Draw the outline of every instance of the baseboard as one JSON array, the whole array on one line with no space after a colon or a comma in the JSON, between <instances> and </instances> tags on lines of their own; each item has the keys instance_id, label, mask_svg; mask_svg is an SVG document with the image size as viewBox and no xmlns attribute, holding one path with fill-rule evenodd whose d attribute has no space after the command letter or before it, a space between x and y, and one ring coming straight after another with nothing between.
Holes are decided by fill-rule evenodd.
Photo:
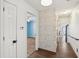
<instances>
[{"instance_id":1,"label":"baseboard","mask_svg":"<svg viewBox=\"0 0 79 59\"><path fill-rule=\"evenodd\" d=\"M35 37L26 37L29 38L35 39Z\"/></svg>"},{"instance_id":2,"label":"baseboard","mask_svg":"<svg viewBox=\"0 0 79 59\"><path fill-rule=\"evenodd\" d=\"M53 52L45 49L39 48L37 49L40 50L48 52L51 54L56 54L56 52Z\"/></svg>"}]
</instances>

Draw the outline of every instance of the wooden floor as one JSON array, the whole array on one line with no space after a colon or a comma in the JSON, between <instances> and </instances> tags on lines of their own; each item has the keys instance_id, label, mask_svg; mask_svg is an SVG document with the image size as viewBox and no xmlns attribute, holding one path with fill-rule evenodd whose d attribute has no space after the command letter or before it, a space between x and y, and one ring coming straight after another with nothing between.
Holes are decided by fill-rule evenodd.
<instances>
[{"instance_id":1,"label":"wooden floor","mask_svg":"<svg viewBox=\"0 0 79 59\"><path fill-rule=\"evenodd\" d=\"M32 53L29 57L30 58L77 58L77 57L72 48L70 45L71 44L63 43L58 43L56 55L55 53L51 53L47 51L41 50L36 51Z\"/></svg>"},{"instance_id":2,"label":"wooden floor","mask_svg":"<svg viewBox=\"0 0 79 59\"><path fill-rule=\"evenodd\" d=\"M32 37L28 38L27 39L27 56L28 56L33 53L34 50L35 52L35 38L30 38Z\"/></svg>"}]
</instances>

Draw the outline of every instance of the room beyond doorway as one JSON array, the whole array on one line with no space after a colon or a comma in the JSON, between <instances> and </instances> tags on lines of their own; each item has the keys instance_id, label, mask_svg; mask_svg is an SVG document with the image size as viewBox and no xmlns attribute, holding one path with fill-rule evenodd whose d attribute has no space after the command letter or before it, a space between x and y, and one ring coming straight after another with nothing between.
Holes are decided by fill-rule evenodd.
<instances>
[{"instance_id":1,"label":"room beyond doorway","mask_svg":"<svg viewBox=\"0 0 79 59\"><path fill-rule=\"evenodd\" d=\"M29 15L27 21L27 54L28 56L33 53L36 49L36 19L34 15Z\"/></svg>"}]
</instances>

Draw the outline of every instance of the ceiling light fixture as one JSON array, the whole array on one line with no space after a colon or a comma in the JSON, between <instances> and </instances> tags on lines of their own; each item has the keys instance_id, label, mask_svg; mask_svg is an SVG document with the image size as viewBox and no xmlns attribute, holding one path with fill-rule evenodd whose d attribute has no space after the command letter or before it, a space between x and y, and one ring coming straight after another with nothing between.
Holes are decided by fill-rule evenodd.
<instances>
[{"instance_id":1,"label":"ceiling light fixture","mask_svg":"<svg viewBox=\"0 0 79 59\"><path fill-rule=\"evenodd\" d=\"M50 6L51 5L53 1L51 0L41 0L41 5L46 6Z\"/></svg>"}]
</instances>

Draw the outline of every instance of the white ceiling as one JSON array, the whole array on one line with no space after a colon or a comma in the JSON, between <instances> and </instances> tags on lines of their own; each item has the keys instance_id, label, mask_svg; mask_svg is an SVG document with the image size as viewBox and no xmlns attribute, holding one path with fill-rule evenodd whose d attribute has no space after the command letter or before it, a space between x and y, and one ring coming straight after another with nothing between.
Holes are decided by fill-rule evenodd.
<instances>
[{"instance_id":1,"label":"white ceiling","mask_svg":"<svg viewBox=\"0 0 79 59\"><path fill-rule=\"evenodd\" d=\"M51 5L54 6L55 6L57 12L58 11L59 11L67 9L71 9L77 5L79 1L79 0L67 0L69 1L65 0L53 0L54 2L55 3ZM31 6L40 11L41 10L48 8L49 7L43 7L40 2L42 0L27 0L25 1L31 5Z\"/></svg>"}]
</instances>

